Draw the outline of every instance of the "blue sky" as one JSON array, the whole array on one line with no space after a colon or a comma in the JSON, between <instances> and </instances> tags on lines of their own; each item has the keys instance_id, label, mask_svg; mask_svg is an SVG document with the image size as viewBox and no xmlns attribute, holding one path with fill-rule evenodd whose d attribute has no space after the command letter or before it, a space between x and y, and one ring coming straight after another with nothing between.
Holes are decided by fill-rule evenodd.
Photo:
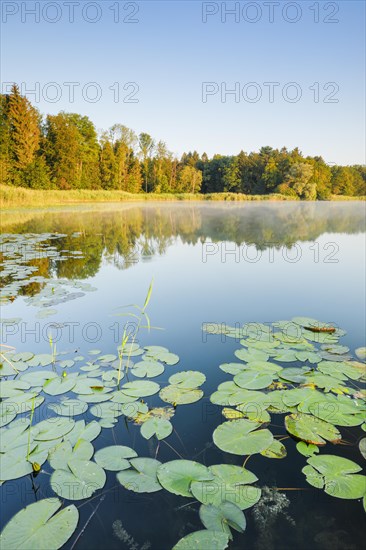
<instances>
[{"instance_id":1,"label":"blue sky","mask_svg":"<svg viewBox=\"0 0 366 550\"><path fill-rule=\"evenodd\" d=\"M166 1L127 2L111 0L93 2L74 0L74 21L70 21L71 5L65 1L14 2L2 0L2 40L1 79L4 91L7 82L24 83L23 91L37 89L40 97L27 93L29 99L44 113L55 113L61 110L80 113L90 117L98 129L106 129L117 121L139 132L144 131L165 142L175 154L195 149L200 152L230 154L258 149L264 145L293 148L297 146L307 155L321 154L328 163L352 164L365 162L364 93L365 40L364 35L365 5L363 1L234 2ZM240 9L233 16L224 12L236 7ZM26 12L35 8L37 16ZM74 85L74 101L69 100ZM224 94L234 88L237 94Z\"/></svg>"}]
</instances>

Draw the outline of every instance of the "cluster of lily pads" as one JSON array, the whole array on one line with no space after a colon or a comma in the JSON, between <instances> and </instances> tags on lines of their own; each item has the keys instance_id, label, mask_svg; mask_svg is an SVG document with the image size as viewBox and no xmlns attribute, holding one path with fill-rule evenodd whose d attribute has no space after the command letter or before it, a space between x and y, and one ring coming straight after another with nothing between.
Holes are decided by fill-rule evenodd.
<instances>
[{"instance_id":1,"label":"cluster of lily pads","mask_svg":"<svg viewBox=\"0 0 366 550\"><path fill-rule=\"evenodd\" d=\"M40 234L29 233L25 234L1 234L0 239L1 267L0 278L2 282L0 294L1 303L8 303L13 301L22 288L34 284L38 285L36 294L25 297L26 304L41 308L36 317L44 318L57 313L53 306L82 297L87 292L96 290L92 285L84 282L49 276L53 266L58 262L64 261L70 258L83 258L82 252L77 250L59 250L52 243L68 236L60 233L44 233ZM46 259L50 262L46 277L39 272L39 262ZM14 320L3 320L3 322L14 322ZM78 237L77 232L73 236Z\"/></svg>"},{"instance_id":2,"label":"cluster of lily pads","mask_svg":"<svg viewBox=\"0 0 366 550\"><path fill-rule=\"evenodd\" d=\"M171 421L177 406L196 402L203 397L204 374L197 371L174 372L165 387L150 379L159 376L179 362L179 357L161 346L142 347L133 342L120 347L117 354L102 355L101 350L90 350L88 360L81 356L65 359L62 354L3 353L4 360L0 367L0 479L1 483L27 475L39 475L46 461L52 469L50 484L55 494L62 499L76 501L89 498L106 484L106 472L114 472L118 481L125 489L138 493L153 493L164 489L176 495L193 498L200 504L199 515L204 528L184 537L175 545L174 550L226 549L233 531L244 532L246 525L245 510L255 505L261 497L256 475L242 466L223 464L207 466L191 460L173 460L164 464L155 458L139 457L133 449L122 445L114 445L94 451L93 442L105 428L113 428L122 417L140 426L141 435L146 439L154 437L159 440L169 437L173 430ZM356 350L359 361L353 360L347 347L339 345L338 340L344 332L309 318L294 318L292 322L280 321L269 326L260 324L235 327L208 325L205 330L240 340L241 347L234 354L239 361L220 365L220 369L234 378L221 384L210 397L212 403L221 407L225 421L213 431L213 442L225 453L246 457L259 453L267 458L282 459L287 453L284 443L276 439L269 428L272 414L285 414L284 424L288 433L297 441L296 449L308 459L303 469L307 482L332 496L347 499L362 499L366 507L366 477L360 474L361 468L357 463L339 456L319 453L320 448L329 442L337 445L343 439L338 427L361 426L365 431L365 391L359 387L366 381L365 348ZM72 504L59 511L62 502L57 497L32 504L16 514L5 527L0 537L0 544L6 549L32 547L58 549L66 543L78 527L78 509ZM167 406L149 408L145 398L157 394ZM96 419L90 422L78 418L88 410ZM37 411L46 411L49 417L36 423ZM361 454L365 457L365 437L360 443ZM46 396L59 397L59 401L45 402ZM138 358L133 364L130 357Z\"/></svg>"}]
</instances>

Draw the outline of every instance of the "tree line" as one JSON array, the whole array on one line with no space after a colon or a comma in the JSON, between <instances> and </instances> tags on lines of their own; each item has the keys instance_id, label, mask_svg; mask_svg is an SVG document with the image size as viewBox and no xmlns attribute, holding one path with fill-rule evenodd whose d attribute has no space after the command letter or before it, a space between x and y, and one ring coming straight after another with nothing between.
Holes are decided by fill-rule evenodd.
<instances>
[{"instance_id":1,"label":"tree line","mask_svg":"<svg viewBox=\"0 0 366 550\"><path fill-rule=\"evenodd\" d=\"M0 95L0 160L1 182L10 185L39 189L112 189L135 193L207 193L226 192L252 194L263 194L278 193L305 200L325 200L334 195L360 196L366 194L366 169L365 165L343 166L328 166L320 156L304 157L298 148L291 150L262 147L259 152L248 153L241 151L238 155L228 156L217 154L210 158L204 152L201 156L197 151L185 153L179 159L169 151L165 142L154 140L147 132L138 134L121 124L115 124L108 131L98 132L90 119L79 114L62 112L44 118L25 96L20 95L18 85L13 85L11 93Z\"/></svg>"}]
</instances>

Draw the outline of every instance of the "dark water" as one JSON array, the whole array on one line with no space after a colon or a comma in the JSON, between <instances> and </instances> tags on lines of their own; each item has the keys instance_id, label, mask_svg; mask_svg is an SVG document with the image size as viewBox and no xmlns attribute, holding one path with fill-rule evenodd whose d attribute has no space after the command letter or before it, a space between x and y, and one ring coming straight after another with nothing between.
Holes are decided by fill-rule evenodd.
<instances>
[{"instance_id":1,"label":"dark water","mask_svg":"<svg viewBox=\"0 0 366 550\"><path fill-rule=\"evenodd\" d=\"M63 233L51 243L59 253L63 250L82 251L82 257L55 260L51 258L31 260L41 276L88 282L97 290L76 299L53 306L58 312L44 320L37 317L40 308L25 302L29 296L37 296L42 287L42 282L25 286L2 307L2 317L20 319L13 332L3 328L3 342L22 350L48 352L47 327L56 322L64 325L58 333L57 349L85 354L94 347L105 353L115 353L121 339L121 318L112 316L116 307L127 304L142 304L152 278L154 283L149 313L153 325L165 328L139 334L140 345L163 345L180 356L180 363L153 380L163 385L176 370L200 370L207 376L204 399L192 405L178 407L173 419L174 433L158 447L140 436L138 427L121 419L115 429L104 429L94 444L97 449L116 443L131 446L142 456L156 456L162 463L180 457L210 465L224 462L241 465L241 457L224 453L212 444L212 432L222 421L220 408L210 404L209 397L219 383L232 378L217 368L222 362L236 361L233 352L241 346L232 339L201 333L202 323L213 322L232 325L250 322L269 323L302 315L337 325L348 332L340 341L352 350L364 345L365 323L365 202L333 203L173 204L87 206L47 210L27 210L3 213L3 233L16 234ZM229 549L255 548L262 549L308 548L357 549L364 544L364 513L360 502L333 498L307 484L301 470L307 460L295 450L295 442L290 439L286 441L288 456L285 460L270 460L258 455L251 456L246 467L259 477L259 486L283 488L291 505L263 530L254 520L251 510L246 511L247 529L243 535L236 533ZM153 550L170 549L184 534L203 528L199 518L197 502L163 492L138 495L127 491L118 484L114 472L108 472L106 487L89 502L76 502L81 514L78 531L69 543L69 548L100 501L100 495L109 489L76 545L80 549L118 548L141 549L147 540ZM28 476L1 486L2 524L6 523L21 507L52 494L47 473L52 471L46 462L45 470L31 483ZM360 428L341 428L343 438L353 445L342 446L340 454L361 464L363 460L356 445L363 433ZM284 434L283 416L273 415L271 431L275 434ZM128 535L116 536L111 527L119 519ZM152 396L148 405L161 406L159 396ZM95 418L87 412L84 419L90 421Z\"/></svg>"}]
</instances>

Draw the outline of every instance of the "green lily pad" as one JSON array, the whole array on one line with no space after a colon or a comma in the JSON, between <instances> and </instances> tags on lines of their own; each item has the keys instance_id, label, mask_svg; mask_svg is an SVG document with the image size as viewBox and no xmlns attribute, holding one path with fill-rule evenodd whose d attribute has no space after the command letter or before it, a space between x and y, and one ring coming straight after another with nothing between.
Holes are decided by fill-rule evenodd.
<instances>
[{"instance_id":1,"label":"green lily pad","mask_svg":"<svg viewBox=\"0 0 366 550\"><path fill-rule=\"evenodd\" d=\"M193 481L199 481L212 480L214 477L210 470L203 465L193 461L181 459L168 462L160 466L157 472L157 476L160 483L165 489L174 494L188 497L192 495L190 490L190 486Z\"/></svg>"},{"instance_id":2,"label":"green lily pad","mask_svg":"<svg viewBox=\"0 0 366 550\"><path fill-rule=\"evenodd\" d=\"M81 460L74 458L70 458L67 464L67 469L56 469L51 476L50 483L52 488L55 493L63 498L70 500L80 500L88 498L97 490L102 488L105 484L106 480L106 475L103 469L96 463L86 460Z\"/></svg>"},{"instance_id":3,"label":"green lily pad","mask_svg":"<svg viewBox=\"0 0 366 550\"><path fill-rule=\"evenodd\" d=\"M11 451L0 455L0 481L4 481L17 479L31 473L33 470L31 462L26 460L26 453L25 451L24 456L20 454L19 449L15 449Z\"/></svg>"},{"instance_id":4,"label":"green lily pad","mask_svg":"<svg viewBox=\"0 0 366 550\"><path fill-rule=\"evenodd\" d=\"M359 449L364 459L366 460L366 439L365 437L361 439L359 443Z\"/></svg>"},{"instance_id":5,"label":"green lily pad","mask_svg":"<svg viewBox=\"0 0 366 550\"><path fill-rule=\"evenodd\" d=\"M247 363L255 361L266 361L269 359L269 355L263 351L252 348L248 350L247 350L243 348L242 349L236 350L234 353L237 358Z\"/></svg>"},{"instance_id":6,"label":"green lily pad","mask_svg":"<svg viewBox=\"0 0 366 550\"><path fill-rule=\"evenodd\" d=\"M219 506L207 505L201 505L199 512L200 518L204 526L211 531L221 531L225 533L232 539L230 527L241 533L246 529L246 520L244 514L240 508L231 502L222 502Z\"/></svg>"},{"instance_id":7,"label":"green lily pad","mask_svg":"<svg viewBox=\"0 0 366 550\"><path fill-rule=\"evenodd\" d=\"M150 378L158 376L164 372L165 368L163 365L156 361L149 361L145 360L135 364L131 371L136 377L141 378L147 377Z\"/></svg>"},{"instance_id":8,"label":"green lily pad","mask_svg":"<svg viewBox=\"0 0 366 550\"><path fill-rule=\"evenodd\" d=\"M273 434L267 429L256 430L261 424L243 419L225 422L216 428L213 434L213 440L217 447L226 452L239 455L249 455L261 452L269 447L273 440Z\"/></svg>"},{"instance_id":9,"label":"green lily pad","mask_svg":"<svg viewBox=\"0 0 366 550\"><path fill-rule=\"evenodd\" d=\"M84 420L79 420L75 422L73 429L64 437L70 442L73 447L77 442L80 439L87 441L92 441L98 437L101 431L99 424L95 421L92 421L86 425Z\"/></svg>"},{"instance_id":10,"label":"green lily pad","mask_svg":"<svg viewBox=\"0 0 366 550\"><path fill-rule=\"evenodd\" d=\"M154 417L156 418L151 418L144 422L141 427L141 434L145 439L149 439L155 435L159 441L169 436L173 432L173 427L170 421L166 419L162 418Z\"/></svg>"},{"instance_id":11,"label":"green lily pad","mask_svg":"<svg viewBox=\"0 0 366 550\"><path fill-rule=\"evenodd\" d=\"M240 387L246 389L251 389L253 390L267 388L273 381L275 377L270 374L257 371L252 371L248 370L240 373L234 376L234 382Z\"/></svg>"},{"instance_id":12,"label":"green lily pad","mask_svg":"<svg viewBox=\"0 0 366 550\"><path fill-rule=\"evenodd\" d=\"M160 398L165 402L169 403L175 406L177 405L190 404L200 400L204 394L202 390L198 389L188 389L182 388L178 386L173 385L169 385L162 389L159 394Z\"/></svg>"},{"instance_id":13,"label":"green lily pad","mask_svg":"<svg viewBox=\"0 0 366 550\"><path fill-rule=\"evenodd\" d=\"M309 457L314 455L315 454L319 453L319 449L317 445L312 444L308 444L303 441L299 441L296 446L297 450L304 456Z\"/></svg>"},{"instance_id":14,"label":"green lily pad","mask_svg":"<svg viewBox=\"0 0 366 550\"><path fill-rule=\"evenodd\" d=\"M88 441L79 439L73 448L70 442L65 440L49 450L48 459L51 466L54 470L63 469L68 471L68 461L75 458L81 460L90 460L94 453L94 446Z\"/></svg>"},{"instance_id":15,"label":"green lily pad","mask_svg":"<svg viewBox=\"0 0 366 550\"><path fill-rule=\"evenodd\" d=\"M30 384L23 380L19 379L15 379L13 380L5 380L7 381L1 380L0 383L0 398L2 399L12 397L23 394L26 389L27 391L30 387Z\"/></svg>"},{"instance_id":16,"label":"green lily pad","mask_svg":"<svg viewBox=\"0 0 366 550\"><path fill-rule=\"evenodd\" d=\"M135 458L130 460L132 468L121 471L117 474L117 480L127 489L139 493L150 493L160 491L162 488L157 477L157 469L161 466L161 462L151 458Z\"/></svg>"},{"instance_id":17,"label":"green lily pad","mask_svg":"<svg viewBox=\"0 0 366 550\"><path fill-rule=\"evenodd\" d=\"M181 371L169 377L169 384L177 386L180 388L189 389L193 389L197 388L203 384L207 380L204 374L198 371Z\"/></svg>"},{"instance_id":18,"label":"green lily pad","mask_svg":"<svg viewBox=\"0 0 366 550\"><path fill-rule=\"evenodd\" d=\"M130 463L128 459L137 457L137 453L132 449L128 447L119 445L115 445L106 447L97 451L94 458L97 464L106 470L115 471L121 471L130 468Z\"/></svg>"},{"instance_id":19,"label":"green lily pad","mask_svg":"<svg viewBox=\"0 0 366 550\"><path fill-rule=\"evenodd\" d=\"M274 439L269 447L261 452L260 454L268 458L279 459L285 458L287 455L286 447L279 441L275 439Z\"/></svg>"},{"instance_id":20,"label":"green lily pad","mask_svg":"<svg viewBox=\"0 0 366 550\"><path fill-rule=\"evenodd\" d=\"M48 405L48 408L52 410L57 414L63 416L76 416L85 413L88 407L87 404L77 399L66 399L58 403L52 403Z\"/></svg>"},{"instance_id":21,"label":"green lily pad","mask_svg":"<svg viewBox=\"0 0 366 550\"><path fill-rule=\"evenodd\" d=\"M355 355L362 361L366 361L366 347L360 347L355 350Z\"/></svg>"},{"instance_id":22,"label":"green lily pad","mask_svg":"<svg viewBox=\"0 0 366 550\"><path fill-rule=\"evenodd\" d=\"M299 413L297 414L292 414L285 417L285 426L288 432L297 438L309 443L316 445L325 445L327 440L335 444L341 440L341 434L334 425L308 414Z\"/></svg>"},{"instance_id":23,"label":"green lily pad","mask_svg":"<svg viewBox=\"0 0 366 550\"><path fill-rule=\"evenodd\" d=\"M35 355L31 352L19 352L21 353L13 354L11 358L12 362L16 362L20 361L25 362L29 361Z\"/></svg>"},{"instance_id":24,"label":"green lily pad","mask_svg":"<svg viewBox=\"0 0 366 550\"><path fill-rule=\"evenodd\" d=\"M37 440L46 441L53 440L64 436L71 431L75 424L74 419L54 417L47 420L42 421L34 426L35 430L34 438Z\"/></svg>"},{"instance_id":25,"label":"green lily pad","mask_svg":"<svg viewBox=\"0 0 366 550\"><path fill-rule=\"evenodd\" d=\"M112 354L105 354L107 355L100 356L98 359L99 362L104 363L109 363L115 361L117 358L117 356Z\"/></svg>"},{"instance_id":26,"label":"green lily pad","mask_svg":"<svg viewBox=\"0 0 366 550\"><path fill-rule=\"evenodd\" d=\"M8 550L37 548L39 550L57 550L63 546L70 538L75 531L79 520L79 513L77 509L74 505L69 506L56 513L61 508L62 502L57 498L48 498L31 504L19 512L7 523L0 536L0 546Z\"/></svg>"},{"instance_id":27,"label":"green lily pad","mask_svg":"<svg viewBox=\"0 0 366 550\"><path fill-rule=\"evenodd\" d=\"M261 491L259 488L251 486L258 478L250 471L238 466L226 464L210 466L209 470L213 477L209 480L197 481L192 482L190 488L191 492L198 501L204 504L210 504L217 506L226 501L232 502L242 510L252 507L260 499Z\"/></svg>"},{"instance_id":28,"label":"green lily pad","mask_svg":"<svg viewBox=\"0 0 366 550\"><path fill-rule=\"evenodd\" d=\"M338 498L349 499L356 499L361 498L365 495L366 489L366 476L357 473L363 469L351 460L336 456L330 455L319 455L308 458L307 462L323 480L325 493ZM307 479L312 485L309 475L310 471L304 467L303 472L307 475Z\"/></svg>"},{"instance_id":29,"label":"green lily pad","mask_svg":"<svg viewBox=\"0 0 366 550\"><path fill-rule=\"evenodd\" d=\"M43 386L43 391L48 394L54 396L63 394L68 392L72 390L75 385L76 381L75 375L68 375L64 377L63 376L51 379L46 381Z\"/></svg>"},{"instance_id":30,"label":"green lily pad","mask_svg":"<svg viewBox=\"0 0 366 550\"><path fill-rule=\"evenodd\" d=\"M34 355L34 357L28 361L28 366L33 367L41 366L43 367L51 364L55 361L53 355L49 354L36 354L38 355Z\"/></svg>"},{"instance_id":31,"label":"green lily pad","mask_svg":"<svg viewBox=\"0 0 366 550\"><path fill-rule=\"evenodd\" d=\"M121 387L121 390L126 394L132 397L145 397L150 396L156 394L160 390L160 386L156 382L139 380L139 381L128 382Z\"/></svg>"},{"instance_id":32,"label":"green lily pad","mask_svg":"<svg viewBox=\"0 0 366 550\"><path fill-rule=\"evenodd\" d=\"M172 550L201 550L205 549L214 550L225 550L228 546L229 538L227 534L221 531L201 530L190 534L184 537L174 546Z\"/></svg>"}]
</instances>

